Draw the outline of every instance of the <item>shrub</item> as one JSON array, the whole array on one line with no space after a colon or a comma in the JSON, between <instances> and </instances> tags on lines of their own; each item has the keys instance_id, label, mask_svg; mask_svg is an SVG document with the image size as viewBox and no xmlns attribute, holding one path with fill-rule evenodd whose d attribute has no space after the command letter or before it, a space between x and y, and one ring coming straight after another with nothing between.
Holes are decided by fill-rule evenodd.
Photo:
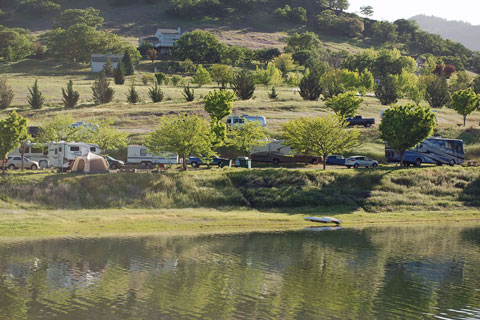
<instances>
[{"instance_id":1,"label":"shrub","mask_svg":"<svg viewBox=\"0 0 480 320\"><path fill-rule=\"evenodd\" d=\"M6 109L10 106L12 101L14 97L14 93L10 86L7 85L7 81L6 78L2 78L1 80L0 78L0 109Z\"/></svg>"},{"instance_id":2,"label":"shrub","mask_svg":"<svg viewBox=\"0 0 480 320\"><path fill-rule=\"evenodd\" d=\"M167 78L166 74L162 72L157 72L159 73L155 73L155 77L158 84L158 85L162 85L165 81L166 77Z\"/></svg>"},{"instance_id":3,"label":"shrub","mask_svg":"<svg viewBox=\"0 0 480 320\"><path fill-rule=\"evenodd\" d=\"M127 94L127 102L131 104L134 104L140 102L140 98L137 91L136 91L134 82L132 82Z\"/></svg>"},{"instance_id":4,"label":"shrub","mask_svg":"<svg viewBox=\"0 0 480 320\"><path fill-rule=\"evenodd\" d=\"M275 87L272 87L271 92L267 95L269 95L269 98L274 100L277 99L278 95L277 91L276 91Z\"/></svg>"},{"instance_id":5,"label":"shrub","mask_svg":"<svg viewBox=\"0 0 480 320\"><path fill-rule=\"evenodd\" d=\"M183 91L183 95L186 101L189 102L194 101L195 97L195 94L193 89L189 89L191 88L188 86L186 86Z\"/></svg>"},{"instance_id":6,"label":"shrub","mask_svg":"<svg viewBox=\"0 0 480 320\"><path fill-rule=\"evenodd\" d=\"M154 82L155 80L154 76L151 74L142 74L142 82L145 86L149 84L150 82Z\"/></svg>"},{"instance_id":7,"label":"shrub","mask_svg":"<svg viewBox=\"0 0 480 320\"><path fill-rule=\"evenodd\" d=\"M164 96L164 95L160 87L159 87L157 82L155 82L154 87L150 88L148 93L153 103L161 102L163 100Z\"/></svg>"},{"instance_id":8,"label":"shrub","mask_svg":"<svg viewBox=\"0 0 480 320\"><path fill-rule=\"evenodd\" d=\"M209 72L201 65L199 65L195 74L192 79L192 82L196 84L200 87L203 85L205 85L211 83L212 80Z\"/></svg>"},{"instance_id":9,"label":"shrub","mask_svg":"<svg viewBox=\"0 0 480 320\"><path fill-rule=\"evenodd\" d=\"M175 87L183 81L183 78L181 76L177 75L173 75L170 79L170 81L174 87Z\"/></svg>"}]
</instances>

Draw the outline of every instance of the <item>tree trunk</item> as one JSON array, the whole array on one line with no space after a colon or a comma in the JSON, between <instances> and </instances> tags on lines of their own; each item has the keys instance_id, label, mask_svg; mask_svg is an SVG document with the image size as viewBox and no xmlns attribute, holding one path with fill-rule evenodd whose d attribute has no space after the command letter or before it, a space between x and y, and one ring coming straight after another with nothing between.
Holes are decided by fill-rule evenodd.
<instances>
[{"instance_id":1,"label":"tree trunk","mask_svg":"<svg viewBox=\"0 0 480 320\"><path fill-rule=\"evenodd\" d=\"M183 167L184 171L187 171L188 170L186 157L184 156L182 157L183 161Z\"/></svg>"},{"instance_id":2,"label":"tree trunk","mask_svg":"<svg viewBox=\"0 0 480 320\"><path fill-rule=\"evenodd\" d=\"M400 154L400 165L401 167L405 166L404 161L404 159L405 151L401 151Z\"/></svg>"},{"instance_id":3,"label":"tree trunk","mask_svg":"<svg viewBox=\"0 0 480 320\"><path fill-rule=\"evenodd\" d=\"M466 127L466 117L468 116L464 115L464 127Z\"/></svg>"},{"instance_id":4,"label":"tree trunk","mask_svg":"<svg viewBox=\"0 0 480 320\"><path fill-rule=\"evenodd\" d=\"M24 169L24 160L25 146L25 142L22 142L21 145L21 170L23 173Z\"/></svg>"},{"instance_id":5,"label":"tree trunk","mask_svg":"<svg viewBox=\"0 0 480 320\"><path fill-rule=\"evenodd\" d=\"M326 170L326 164L327 156L324 155L323 158L323 170Z\"/></svg>"},{"instance_id":6,"label":"tree trunk","mask_svg":"<svg viewBox=\"0 0 480 320\"><path fill-rule=\"evenodd\" d=\"M3 154L1 158L2 164L2 174L5 174L5 170L6 162L5 164L6 154Z\"/></svg>"}]
</instances>

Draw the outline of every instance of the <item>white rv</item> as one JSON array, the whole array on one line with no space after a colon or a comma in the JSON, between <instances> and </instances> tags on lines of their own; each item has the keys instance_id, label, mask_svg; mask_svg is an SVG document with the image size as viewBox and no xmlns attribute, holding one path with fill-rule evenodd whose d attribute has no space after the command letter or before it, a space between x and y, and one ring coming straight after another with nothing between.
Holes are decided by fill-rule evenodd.
<instances>
[{"instance_id":1,"label":"white rv","mask_svg":"<svg viewBox=\"0 0 480 320\"><path fill-rule=\"evenodd\" d=\"M154 164L178 164L179 160L178 155L168 152L157 154L151 153L146 146L132 145L127 147L127 162L130 164L141 164L142 167L148 168L153 167Z\"/></svg>"},{"instance_id":2,"label":"white rv","mask_svg":"<svg viewBox=\"0 0 480 320\"><path fill-rule=\"evenodd\" d=\"M69 168L73 163L77 157L88 153L89 152L97 154L102 153L98 145L78 142L51 142L48 146L48 163L50 167L61 168Z\"/></svg>"},{"instance_id":3,"label":"white rv","mask_svg":"<svg viewBox=\"0 0 480 320\"><path fill-rule=\"evenodd\" d=\"M263 127L267 126L266 118L263 116L248 116L250 115L235 116L231 116L227 117L227 127L234 127L242 125L248 121L249 122L257 122Z\"/></svg>"},{"instance_id":4,"label":"white rv","mask_svg":"<svg viewBox=\"0 0 480 320\"><path fill-rule=\"evenodd\" d=\"M49 167L48 162L48 144L32 143L26 143L24 146L24 157L28 158L31 160L39 163L40 168L44 169ZM9 153L9 156L21 156L21 150L22 149L18 148L13 151Z\"/></svg>"}]
</instances>

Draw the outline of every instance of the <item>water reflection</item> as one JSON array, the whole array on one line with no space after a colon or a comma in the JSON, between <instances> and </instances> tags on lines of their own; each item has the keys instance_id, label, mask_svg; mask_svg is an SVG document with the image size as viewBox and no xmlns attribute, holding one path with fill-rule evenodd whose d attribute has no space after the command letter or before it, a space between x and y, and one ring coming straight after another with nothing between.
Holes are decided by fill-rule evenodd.
<instances>
[{"instance_id":1,"label":"water reflection","mask_svg":"<svg viewBox=\"0 0 480 320\"><path fill-rule=\"evenodd\" d=\"M480 251L479 244L480 228L449 227L430 228L421 227L326 230L242 234L217 236L86 239L64 239L24 243L0 244L0 319L288 319L480 319Z\"/></svg>"}]
</instances>

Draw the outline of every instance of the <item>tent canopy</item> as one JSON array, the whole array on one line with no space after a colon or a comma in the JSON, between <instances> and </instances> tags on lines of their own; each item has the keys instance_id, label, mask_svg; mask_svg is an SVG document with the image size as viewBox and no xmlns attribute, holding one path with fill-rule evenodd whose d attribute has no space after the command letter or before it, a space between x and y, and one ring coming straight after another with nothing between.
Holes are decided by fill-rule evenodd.
<instances>
[{"instance_id":1,"label":"tent canopy","mask_svg":"<svg viewBox=\"0 0 480 320\"><path fill-rule=\"evenodd\" d=\"M93 173L109 173L108 167L108 163L103 157L89 152L87 154L80 156L76 158L72 167L72 172Z\"/></svg>"}]
</instances>

